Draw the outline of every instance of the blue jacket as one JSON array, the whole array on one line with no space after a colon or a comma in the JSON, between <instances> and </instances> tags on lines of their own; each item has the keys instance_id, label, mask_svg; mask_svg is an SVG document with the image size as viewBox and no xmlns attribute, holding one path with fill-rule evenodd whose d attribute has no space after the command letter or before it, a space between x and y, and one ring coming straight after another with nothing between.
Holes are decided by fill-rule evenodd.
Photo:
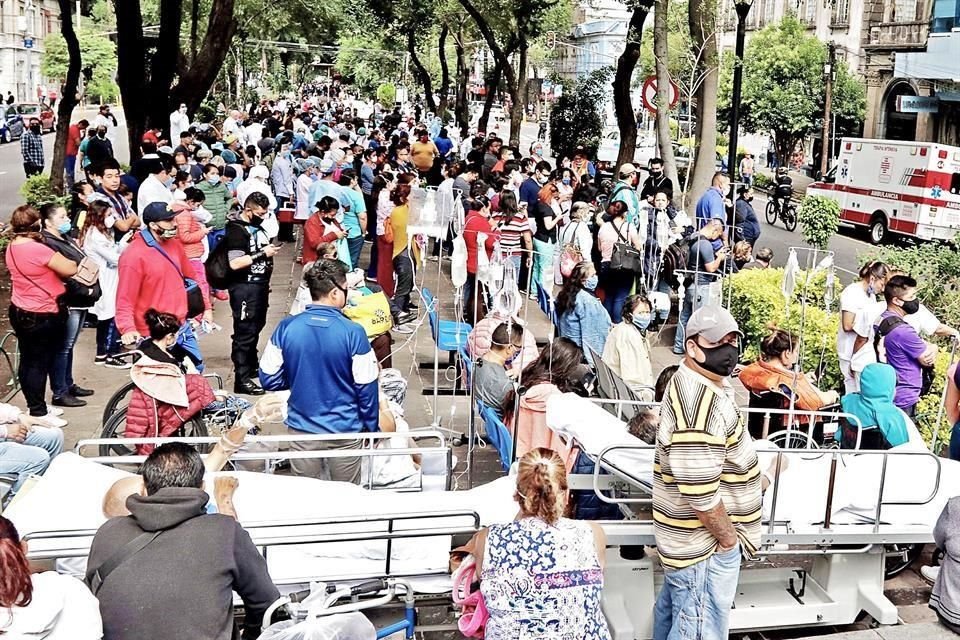
<instances>
[{"instance_id":1,"label":"blue jacket","mask_svg":"<svg viewBox=\"0 0 960 640\"><path fill-rule=\"evenodd\" d=\"M624 516L617 505L603 502L593 490L572 490L571 496L573 519L582 520L622 520ZM580 450L570 473L574 474L593 475L595 470L595 463ZM599 475L609 475L607 471L601 470ZM610 498L610 492L605 490L604 495Z\"/></svg>"},{"instance_id":2,"label":"blue jacket","mask_svg":"<svg viewBox=\"0 0 960 640\"><path fill-rule=\"evenodd\" d=\"M742 198L738 198L735 204L735 220L736 224L739 228L734 235L743 239L752 244L758 239L761 233L761 229L759 221L755 212L750 202Z\"/></svg>"},{"instance_id":3,"label":"blue jacket","mask_svg":"<svg viewBox=\"0 0 960 640\"><path fill-rule=\"evenodd\" d=\"M602 355L607 337L610 331L612 324L608 313L599 300L593 294L581 289L577 294L574 306L559 317L558 326L560 336L571 339L583 350L588 362L592 362L588 347L596 352L598 356Z\"/></svg>"},{"instance_id":4,"label":"blue jacket","mask_svg":"<svg viewBox=\"0 0 960 640\"><path fill-rule=\"evenodd\" d=\"M378 364L363 328L344 316L341 310L323 305L308 305L302 314L285 318L277 326L261 359L259 377L262 387L267 390L290 390L287 424L291 429L311 433L329 434L379 431Z\"/></svg>"}]
</instances>

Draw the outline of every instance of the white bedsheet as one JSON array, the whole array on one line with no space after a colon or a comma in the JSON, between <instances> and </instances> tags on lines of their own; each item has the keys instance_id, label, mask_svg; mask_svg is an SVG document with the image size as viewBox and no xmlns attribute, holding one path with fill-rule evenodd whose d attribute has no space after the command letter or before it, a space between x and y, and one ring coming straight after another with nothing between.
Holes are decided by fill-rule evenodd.
<instances>
[{"instance_id":1,"label":"white bedsheet","mask_svg":"<svg viewBox=\"0 0 960 640\"><path fill-rule=\"evenodd\" d=\"M413 515L457 511L476 511L483 525L511 521L516 514L513 477L505 477L468 491L412 493L369 491L348 483L322 481L309 478L242 472L229 472L215 475L234 475L240 482L233 500L242 524L250 530L255 540L280 532L258 526L264 523L301 522L407 514ZM100 506L107 489L118 479L133 474L92 462L69 452L58 456L35 486L5 512L23 536L34 532L97 529L105 520ZM384 541L351 542L271 547L266 553L272 576L277 583L298 582L358 574L373 575L382 574L387 545ZM416 574L447 570L450 536L396 540L391 551L392 571ZM386 521L286 528L282 535L376 532L387 531ZM419 519L396 521L395 530L468 526L473 523L466 517L433 520ZM37 540L30 543L33 550L65 548L65 541L47 542ZM85 547L90 540L79 541Z\"/></svg>"},{"instance_id":2,"label":"white bedsheet","mask_svg":"<svg viewBox=\"0 0 960 640\"><path fill-rule=\"evenodd\" d=\"M773 511L773 491L768 490L764 497L764 514L767 519L772 514L776 521L790 521L794 528L817 525L822 522L825 514L830 472L830 452L784 453L790 462L778 482L776 511ZM620 444L644 445L642 441L627 434L625 424L595 403L571 393L553 395L547 402L547 426L566 437L573 438L584 451L596 458L607 447ZM874 519L884 456L876 454L855 454L848 452L840 456L837 468L831 520L835 523L860 523ZM917 448L905 444L888 457L883 499L885 503L923 500L929 496L936 485L937 461L931 456L906 455ZM940 486L933 500L923 505L884 505L881 512L881 523L900 525L926 525L931 529L948 499L960 493L960 462L940 458ZM617 471L649 489L652 485L654 449L614 451L604 456ZM762 450L775 450L777 446L765 441L756 441L762 469L767 469L775 455Z\"/></svg>"}]
</instances>

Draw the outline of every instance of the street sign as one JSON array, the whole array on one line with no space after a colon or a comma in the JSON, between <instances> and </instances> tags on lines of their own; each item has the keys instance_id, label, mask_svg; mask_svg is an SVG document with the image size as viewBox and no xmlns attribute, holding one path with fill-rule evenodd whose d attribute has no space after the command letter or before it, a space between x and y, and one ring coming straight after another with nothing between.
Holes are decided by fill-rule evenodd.
<instances>
[{"instance_id":1,"label":"street sign","mask_svg":"<svg viewBox=\"0 0 960 640\"><path fill-rule=\"evenodd\" d=\"M936 113L939 109L939 99L935 96L911 96L901 95L896 98L897 111L901 113Z\"/></svg>"},{"instance_id":2,"label":"street sign","mask_svg":"<svg viewBox=\"0 0 960 640\"><path fill-rule=\"evenodd\" d=\"M32 49L34 45L34 41L33 38L24 38L23 43L24 48L28 49Z\"/></svg>"},{"instance_id":3,"label":"street sign","mask_svg":"<svg viewBox=\"0 0 960 640\"><path fill-rule=\"evenodd\" d=\"M649 112L656 113L657 85L657 81L656 76L648 76L645 80L642 87L642 99L643 105ZM669 109L674 108L679 100L679 90L676 84L671 81L669 95Z\"/></svg>"}]
</instances>

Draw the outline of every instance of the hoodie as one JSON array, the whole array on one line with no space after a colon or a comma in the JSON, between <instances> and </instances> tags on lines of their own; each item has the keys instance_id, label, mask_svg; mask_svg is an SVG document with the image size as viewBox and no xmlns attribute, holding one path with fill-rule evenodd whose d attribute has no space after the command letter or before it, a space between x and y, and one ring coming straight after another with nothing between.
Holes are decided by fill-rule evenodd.
<instances>
[{"instance_id":1,"label":"hoodie","mask_svg":"<svg viewBox=\"0 0 960 640\"><path fill-rule=\"evenodd\" d=\"M564 462L568 473L572 468L576 459L577 450L572 450L546 423L546 411L547 401L551 395L559 392L558 388L550 383L539 383L530 386L520 399L519 415L516 420L518 437L517 444L517 458L521 457L530 450L540 447L551 449L557 452Z\"/></svg>"},{"instance_id":2,"label":"hoodie","mask_svg":"<svg viewBox=\"0 0 960 640\"><path fill-rule=\"evenodd\" d=\"M98 595L103 622L105 640L165 640L175 638L189 638L193 640L231 640L233 626L232 592L236 590L245 604L245 624L252 628L259 627L264 611L279 595L268 574L266 563L243 528L233 518L220 514L205 514L209 497L201 488L163 488L150 496L132 495L126 500L131 516L111 519L101 526L92 543L88 564L88 576L131 540L145 532L162 531L160 535L143 549L120 564L104 581Z\"/></svg>"},{"instance_id":3,"label":"hoodie","mask_svg":"<svg viewBox=\"0 0 960 640\"><path fill-rule=\"evenodd\" d=\"M103 636L98 602L83 583L72 577L51 571L32 575L33 594L31 603L25 607L14 607L8 610L0 609L0 633L5 638L25 640L100 640Z\"/></svg>"}]
</instances>

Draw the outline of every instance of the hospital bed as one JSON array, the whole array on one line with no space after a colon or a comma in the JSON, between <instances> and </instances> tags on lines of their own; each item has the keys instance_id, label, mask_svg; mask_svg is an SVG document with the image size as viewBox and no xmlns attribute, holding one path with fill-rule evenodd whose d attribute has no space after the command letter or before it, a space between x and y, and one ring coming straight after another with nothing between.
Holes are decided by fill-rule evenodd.
<instances>
[{"instance_id":1,"label":"hospital bed","mask_svg":"<svg viewBox=\"0 0 960 640\"><path fill-rule=\"evenodd\" d=\"M960 463L939 459L925 450L849 451L834 449L780 449L762 441L756 442L761 469L767 469L773 461L788 459L789 465L764 494L764 521L759 559L806 559L804 566L762 567L753 562L744 563L731 620L731 630L739 632L779 628L852 624L863 610L881 624L896 624L897 608L883 595L884 565L887 545L931 544L933 525L947 500L960 490ZM652 559L626 560L620 557L618 546L655 543L651 512L654 448L627 434L622 422L595 403L572 394L558 394L547 401L547 424L597 462L593 476L569 476L570 488L594 490L605 501L619 504L628 519L604 524L608 542L603 606L614 638L650 638L652 630L652 602L662 581Z\"/></svg>"}]
</instances>

